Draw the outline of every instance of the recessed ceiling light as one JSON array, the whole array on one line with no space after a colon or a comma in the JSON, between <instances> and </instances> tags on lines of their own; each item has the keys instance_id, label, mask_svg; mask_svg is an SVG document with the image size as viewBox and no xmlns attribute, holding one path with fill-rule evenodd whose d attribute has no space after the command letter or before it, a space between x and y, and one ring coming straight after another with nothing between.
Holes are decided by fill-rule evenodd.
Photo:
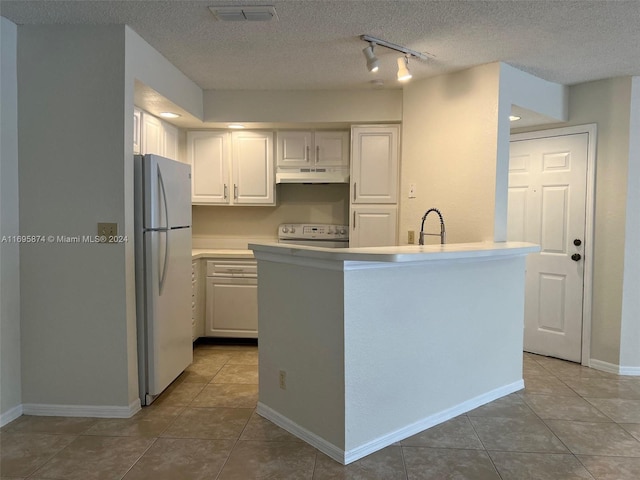
<instances>
[{"instance_id":1,"label":"recessed ceiling light","mask_svg":"<svg viewBox=\"0 0 640 480\"><path fill-rule=\"evenodd\" d=\"M228 128L233 129L244 129L245 127L244 125L240 124L230 124L229 123Z\"/></svg>"},{"instance_id":2,"label":"recessed ceiling light","mask_svg":"<svg viewBox=\"0 0 640 480\"><path fill-rule=\"evenodd\" d=\"M520 116L512 115L510 115L509 118L510 121L512 122L520 120L521 118Z\"/></svg>"},{"instance_id":3,"label":"recessed ceiling light","mask_svg":"<svg viewBox=\"0 0 640 480\"><path fill-rule=\"evenodd\" d=\"M167 118L171 118L171 119L180 117L182 115L172 112L161 112L159 115L162 117Z\"/></svg>"}]
</instances>

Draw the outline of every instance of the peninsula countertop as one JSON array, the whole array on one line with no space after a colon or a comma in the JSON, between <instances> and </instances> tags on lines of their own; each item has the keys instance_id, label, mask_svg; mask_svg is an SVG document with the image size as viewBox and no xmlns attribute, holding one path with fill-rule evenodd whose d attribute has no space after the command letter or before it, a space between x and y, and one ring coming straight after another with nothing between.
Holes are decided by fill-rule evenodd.
<instances>
[{"instance_id":1,"label":"peninsula countertop","mask_svg":"<svg viewBox=\"0 0 640 480\"><path fill-rule=\"evenodd\" d=\"M402 263L470 259L479 259L483 257L493 257L523 255L538 252L540 248L537 244L522 242L481 242L477 243L465 243L438 245L413 245L378 247L339 248L329 248L272 243L251 243L248 247L258 255L262 254L281 255L319 260L357 262L383 262Z\"/></svg>"}]
</instances>

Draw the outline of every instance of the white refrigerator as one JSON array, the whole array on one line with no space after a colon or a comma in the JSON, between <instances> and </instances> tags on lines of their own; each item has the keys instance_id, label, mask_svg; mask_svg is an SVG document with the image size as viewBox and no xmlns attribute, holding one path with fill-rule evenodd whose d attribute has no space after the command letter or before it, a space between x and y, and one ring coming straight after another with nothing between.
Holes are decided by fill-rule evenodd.
<instances>
[{"instance_id":1,"label":"white refrigerator","mask_svg":"<svg viewBox=\"0 0 640 480\"><path fill-rule=\"evenodd\" d=\"M141 405L149 405L174 380L179 376L192 361L191 288L191 169L189 165L155 155L134 156L136 289L139 385Z\"/></svg>"}]
</instances>

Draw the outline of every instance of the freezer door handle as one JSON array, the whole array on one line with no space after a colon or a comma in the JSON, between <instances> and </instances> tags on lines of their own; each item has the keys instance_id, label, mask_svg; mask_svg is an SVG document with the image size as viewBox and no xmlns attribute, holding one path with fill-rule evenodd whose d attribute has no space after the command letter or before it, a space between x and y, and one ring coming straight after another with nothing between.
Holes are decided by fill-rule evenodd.
<instances>
[{"instance_id":1,"label":"freezer door handle","mask_svg":"<svg viewBox=\"0 0 640 480\"><path fill-rule=\"evenodd\" d=\"M165 227L169 226L168 212L167 197L165 189L164 182L161 170L158 164L158 181L160 186L160 190L162 195L162 201L164 207L165 219L165 223L166 221Z\"/></svg>"}]
</instances>

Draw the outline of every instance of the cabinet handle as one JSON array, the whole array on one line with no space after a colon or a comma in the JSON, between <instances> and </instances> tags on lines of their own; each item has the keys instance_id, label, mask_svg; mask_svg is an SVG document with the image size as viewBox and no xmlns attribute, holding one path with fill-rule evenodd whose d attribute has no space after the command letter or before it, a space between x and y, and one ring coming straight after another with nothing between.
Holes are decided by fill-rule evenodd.
<instances>
[{"instance_id":1,"label":"cabinet handle","mask_svg":"<svg viewBox=\"0 0 640 480\"><path fill-rule=\"evenodd\" d=\"M356 225L356 213L354 210L353 215L353 228L355 231Z\"/></svg>"},{"instance_id":2,"label":"cabinet handle","mask_svg":"<svg viewBox=\"0 0 640 480\"><path fill-rule=\"evenodd\" d=\"M238 189L237 184L234 184L234 199L238 199Z\"/></svg>"},{"instance_id":3,"label":"cabinet handle","mask_svg":"<svg viewBox=\"0 0 640 480\"><path fill-rule=\"evenodd\" d=\"M228 187L226 183L224 185L223 194L223 198L226 200L228 196Z\"/></svg>"},{"instance_id":4,"label":"cabinet handle","mask_svg":"<svg viewBox=\"0 0 640 480\"><path fill-rule=\"evenodd\" d=\"M310 156L310 148L307 144L306 149L306 156L305 161L308 162L309 162Z\"/></svg>"},{"instance_id":5,"label":"cabinet handle","mask_svg":"<svg viewBox=\"0 0 640 480\"><path fill-rule=\"evenodd\" d=\"M316 145L316 156L315 161L318 162L319 162L320 158L320 149L319 145Z\"/></svg>"},{"instance_id":6,"label":"cabinet handle","mask_svg":"<svg viewBox=\"0 0 640 480\"><path fill-rule=\"evenodd\" d=\"M357 189L357 184L358 183L354 182L353 187L353 198L354 202L356 201L356 197L357 197L356 193Z\"/></svg>"}]
</instances>

